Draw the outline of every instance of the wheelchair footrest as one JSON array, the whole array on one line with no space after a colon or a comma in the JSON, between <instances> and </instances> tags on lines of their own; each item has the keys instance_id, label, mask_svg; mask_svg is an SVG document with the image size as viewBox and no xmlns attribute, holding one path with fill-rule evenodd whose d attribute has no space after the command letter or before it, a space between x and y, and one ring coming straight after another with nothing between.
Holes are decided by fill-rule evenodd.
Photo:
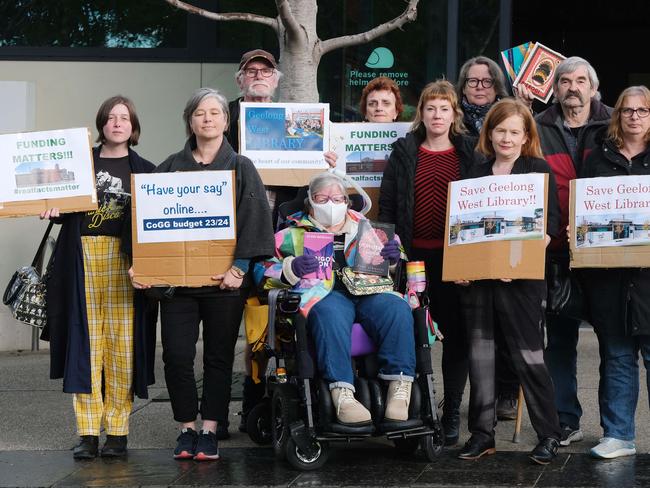
<instances>
[{"instance_id":1,"label":"wheelchair footrest","mask_svg":"<svg viewBox=\"0 0 650 488\"><path fill-rule=\"evenodd\" d=\"M416 429L422 427L423 423L421 419L409 419L405 421L388 421L384 420L379 424L378 429L381 432L386 433L402 431L412 429Z\"/></svg>"},{"instance_id":2,"label":"wheelchair footrest","mask_svg":"<svg viewBox=\"0 0 650 488\"><path fill-rule=\"evenodd\" d=\"M329 433L337 434L345 436L365 436L369 435L373 433L375 429L372 424L362 425L358 426L344 425L337 422L331 422L323 427L323 431Z\"/></svg>"}]
</instances>

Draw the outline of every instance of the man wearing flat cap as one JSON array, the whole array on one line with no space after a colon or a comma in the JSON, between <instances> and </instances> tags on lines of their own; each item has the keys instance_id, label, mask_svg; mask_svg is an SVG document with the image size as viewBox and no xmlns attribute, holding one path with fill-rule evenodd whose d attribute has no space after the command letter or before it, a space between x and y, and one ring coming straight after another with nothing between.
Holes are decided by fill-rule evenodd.
<instances>
[{"instance_id":1,"label":"man wearing flat cap","mask_svg":"<svg viewBox=\"0 0 650 488\"><path fill-rule=\"evenodd\" d=\"M230 125L226 135L235 152L239 152L239 128L240 102L271 102L282 74L277 68L277 62L272 54L264 50L257 49L245 53L242 57L235 78L240 90L240 97L229 103L230 119Z\"/></svg>"}]
</instances>

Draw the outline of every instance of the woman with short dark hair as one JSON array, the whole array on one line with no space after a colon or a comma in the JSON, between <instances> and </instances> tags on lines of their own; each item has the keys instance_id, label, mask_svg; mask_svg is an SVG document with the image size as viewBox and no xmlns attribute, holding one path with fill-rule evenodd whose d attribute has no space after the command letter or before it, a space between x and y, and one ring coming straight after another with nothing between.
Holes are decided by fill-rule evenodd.
<instances>
[{"instance_id":1,"label":"woman with short dark hair","mask_svg":"<svg viewBox=\"0 0 650 488\"><path fill-rule=\"evenodd\" d=\"M103 457L125 456L127 449L128 422L134 393L141 398L147 398L147 386L153 383L153 351L150 345L154 343L157 308L150 305L142 293L133 291L127 272L130 265L131 243L130 206L131 174L152 172L154 165L140 157L131 147L138 143L140 127L134 104L127 97L115 96L104 101L96 116L99 146L93 150L97 184L98 210L61 215L55 207L41 214L41 218L51 218L62 224L55 251L53 268L48 281L48 319L44 335L50 336L51 378L63 378L64 392L74 393L73 402L80 442L73 450L74 459L94 458L98 453L98 439L102 426L107 432L106 442L101 451Z\"/></svg>"}]
</instances>

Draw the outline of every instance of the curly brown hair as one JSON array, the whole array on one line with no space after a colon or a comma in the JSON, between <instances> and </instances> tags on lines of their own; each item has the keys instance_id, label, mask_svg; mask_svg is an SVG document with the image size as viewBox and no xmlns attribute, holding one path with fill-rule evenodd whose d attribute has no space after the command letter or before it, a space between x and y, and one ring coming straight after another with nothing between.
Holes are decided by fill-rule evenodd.
<instances>
[{"instance_id":1,"label":"curly brown hair","mask_svg":"<svg viewBox=\"0 0 650 488\"><path fill-rule=\"evenodd\" d=\"M390 78L384 76L380 76L372 80L366 85L362 91L359 108L365 120L366 117L366 110L367 98L371 92L384 90L391 91L395 97L395 106L397 113L397 120L399 120L404 109L400 91L395 81Z\"/></svg>"}]
</instances>

